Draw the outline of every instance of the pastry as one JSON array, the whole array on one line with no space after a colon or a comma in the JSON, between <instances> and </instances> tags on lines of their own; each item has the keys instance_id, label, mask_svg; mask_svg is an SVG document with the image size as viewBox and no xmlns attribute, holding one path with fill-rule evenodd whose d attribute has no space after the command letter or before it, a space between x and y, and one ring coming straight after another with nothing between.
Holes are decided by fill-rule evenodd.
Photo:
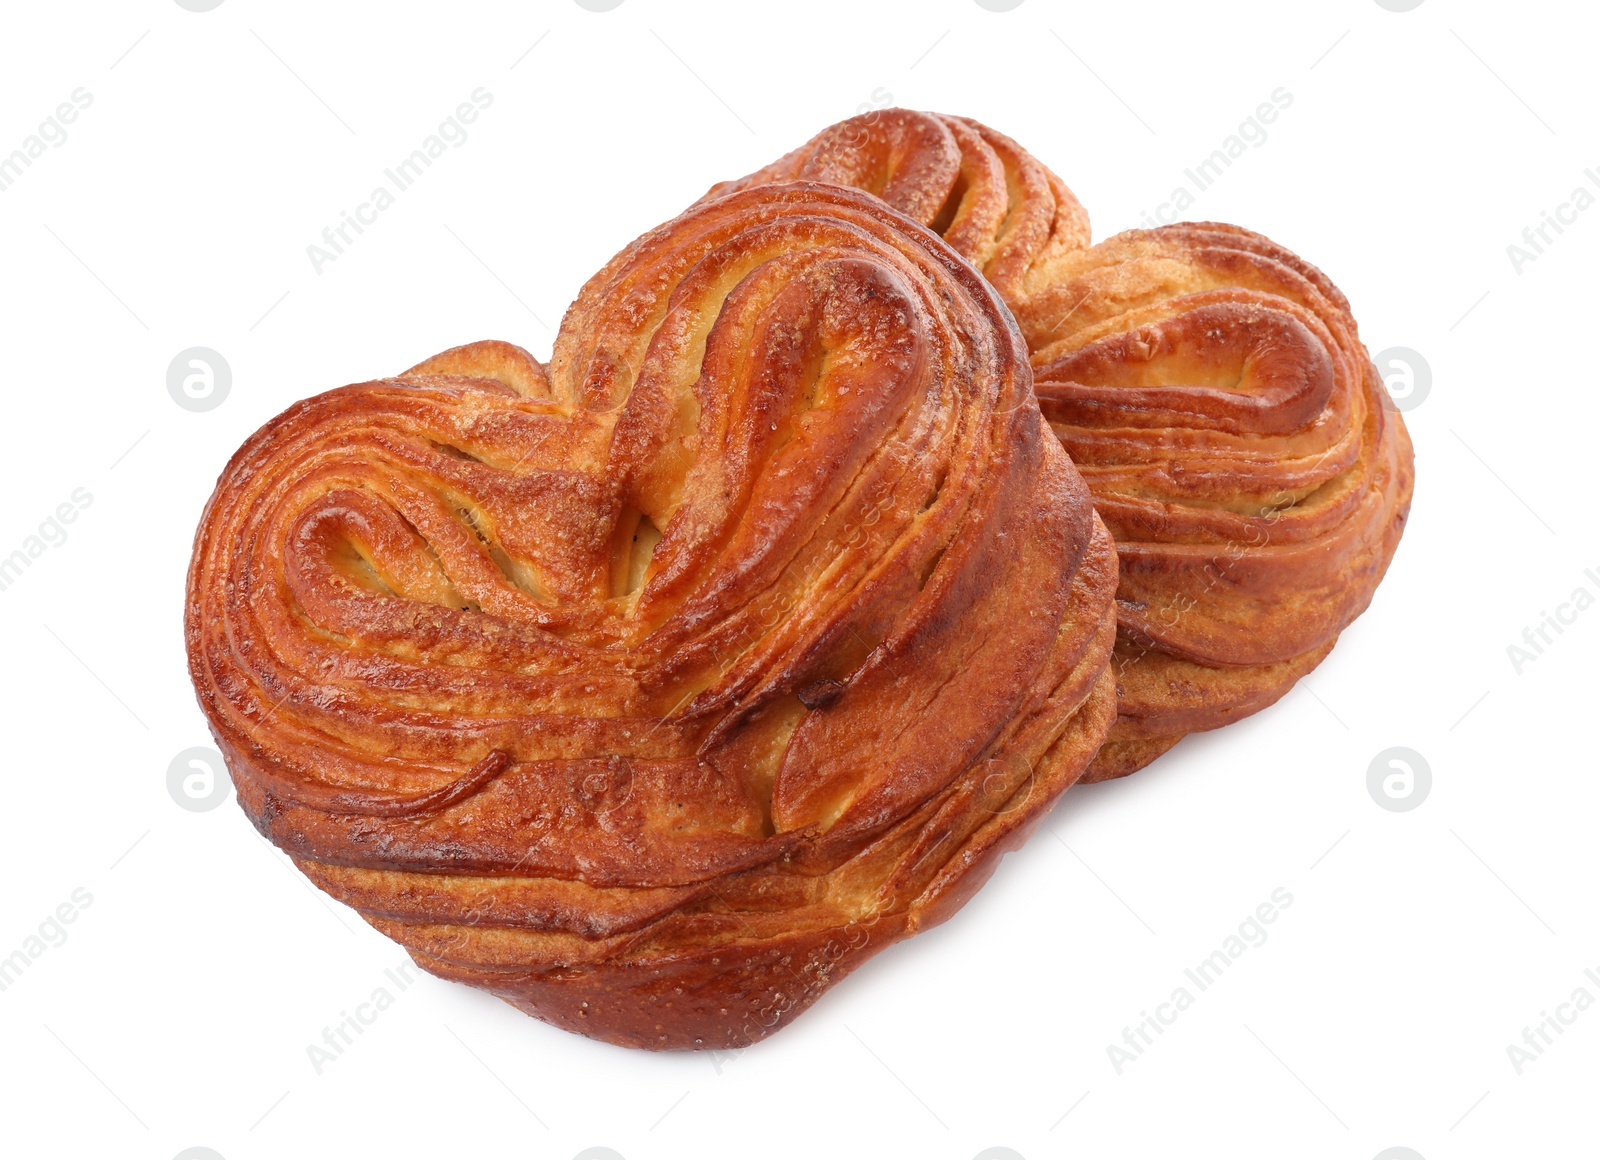
<instances>
[{"instance_id":1,"label":"pastry","mask_svg":"<svg viewBox=\"0 0 1600 1160\"><path fill-rule=\"evenodd\" d=\"M486 989L549 1023L614 1043L655 1049L742 1047L781 1027L870 955L957 910L1087 766L1114 719L1115 549L1078 474L1037 410L1024 343L996 294L950 247L858 190L803 183L754 187L697 208L634 241L589 282L566 315L548 367L513 345L490 341L450 350L397 377L337 389L296 404L252 435L226 467L199 525L187 587L186 636L192 680L248 816L311 880L405 947L427 971Z\"/></svg>"},{"instance_id":2,"label":"pastry","mask_svg":"<svg viewBox=\"0 0 1600 1160\"><path fill-rule=\"evenodd\" d=\"M1260 235L1226 225L1184 224L1126 233L1089 248L1088 216L1064 184L1011 139L968 119L894 109L841 121L768 168L710 189L704 201L769 180L806 178L858 185L940 234L993 282L1013 311L1030 349L1041 407L1084 475L1119 549L1118 721L1085 781L1124 775L1149 763L1189 732L1217 728L1272 704L1328 653L1340 632L1366 607L1394 552L1409 508L1413 476L1411 443L1362 345L1346 299L1320 271Z\"/></svg>"}]
</instances>

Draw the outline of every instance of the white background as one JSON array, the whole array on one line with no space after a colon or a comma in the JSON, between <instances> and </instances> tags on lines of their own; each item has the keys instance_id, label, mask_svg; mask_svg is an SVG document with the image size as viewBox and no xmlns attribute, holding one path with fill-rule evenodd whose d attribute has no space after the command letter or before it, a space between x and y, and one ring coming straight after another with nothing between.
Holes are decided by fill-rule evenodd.
<instances>
[{"instance_id":1,"label":"white background","mask_svg":"<svg viewBox=\"0 0 1600 1160\"><path fill-rule=\"evenodd\" d=\"M1427 1158L1595 1155L1600 1006L1587 1011L1518 1075L1505 1050L1600 970L1593 731L1600 608L1586 611L1518 674L1506 649L1600 570L1593 502L1597 206L1517 273L1506 248L1600 169L1592 5L1431 1L1397 14L1372 1L1094 4L1030 0L1004 14L965 0L675 3L635 0L598 14L567 0L419 5L229 0L201 15L166 0L8 5L0 35L0 154L16 147L80 85L94 102L0 199L0 310L8 432L0 556L19 546L78 487L94 500L0 599L8 746L0 857L0 958L19 949L77 888L93 901L0 997L0 1154L169 1159L195 1145L227 1157L460 1156L787 1157L1142 1157L1369 1157L1401 1145ZM385 980L401 951L308 886L236 809L181 810L165 785L173 756L210 741L183 668L182 585L194 524L221 465L246 435L292 401L488 336L547 352L566 303L609 255L722 179L742 175L858 109L889 103L972 115L1018 138L1076 189L1100 238L1136 224L1280 85L1294 103L1190 212L1259 229L1318 263L1349 293L1370 348L1411 347L1432 367L1432 392L1406 416L1418 450L1416 505L1387 582L1326 663L1271 711L1180 747L1129 781L1076 790L955 921L880 956L771 1041L734 1056L633 1053L554 1030L472 990L424 977L318 1076L306 1048ZM305 250L480 85L494 103L399 202L319 275ZM1294 902L1247 953L1119 1076L1106 1051L1280 886ZM206 414L180 409L165 387L172 356L196 344L219 350L233 369L232 393ZM1396 744L1426 757L1433 790L1412 812L1379 809L1365 787L1369 762Z\"/></svg>"}]
</instances>

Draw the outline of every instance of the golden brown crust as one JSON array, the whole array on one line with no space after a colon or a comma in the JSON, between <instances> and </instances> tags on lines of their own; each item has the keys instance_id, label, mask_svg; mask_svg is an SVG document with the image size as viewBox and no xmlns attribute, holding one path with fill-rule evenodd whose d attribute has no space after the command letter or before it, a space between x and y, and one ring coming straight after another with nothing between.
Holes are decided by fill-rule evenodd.
<instances>
[{"instance_id":1,"label":"golden brown crust","mask_svg":"<svg viewBox=\"0 0 1600 1160\"><path fill-rule=\"evenodd\" d=\"M1029 346L1042 407L1090 486L1120 553L1118 676L1119 719L1088 779L1117 776L1147 764L1187 732L1219 727L1274 702L1326 655L1341 630L1365 608L1395 549L1412 495L1412 452L1407 434L1370 365L1345 298L1319 270L1261 236L1231 225L1187 224L1127 233L1088 249L1088 219L1063 183L1007 137L967 119L895 109L841 121L775 164L706 195L800 174L858 186L886 199L942 234L993 282L1015 314Z\"/></svg>"},{"instance_id":2,"label":"golden brown crust","mask_svg":"<svg viewBox=\"0 0 1600 1160\"><path fill-rule=\"evenodd\" d=\"M486 988L545 1020L611 1042L652 1048L739 1047L781 1026L871 953L952 913L1084 770L1114 718L1115 550L1081 480L1036 409L1024 344L992 289L936 237L855 190L800 184L749 189L696 209L634 241L589 283L566 315L549 368L509 343L481 343L447 352L398 377L335 390L293 406L249 439L226 468L197 531L185 619L191 674L248 816L318 884L402 944L430 971Z\"/></svg>"}]
</instances>

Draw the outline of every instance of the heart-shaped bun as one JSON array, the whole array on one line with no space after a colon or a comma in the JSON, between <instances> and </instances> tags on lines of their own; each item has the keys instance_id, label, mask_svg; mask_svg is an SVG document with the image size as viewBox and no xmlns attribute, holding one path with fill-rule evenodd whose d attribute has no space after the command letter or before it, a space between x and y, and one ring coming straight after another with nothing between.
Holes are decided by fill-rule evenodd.
<instances>
[{"instance_id":1,"label":"heart-shaped bun","mask_svg":"<svg viewBox=\"0 0 1600 1160\"><path fill-rule=\"evenodd\" d=\"M1398 544L1412 495L1413 453L1406 431L1369 362L1347 300L1324 274L1280 245L1238 226L1188 223L1125 233L1090 248L1087 215L1063 182L1011 138L967 118L889 108L838 122L769 167L711 189L706 198L772 181L809 178L861 187L934 230L984 274L1013 311L1029 348L1042 408L1085 478L1119 549L1118 721L1085 781L1119 776L1145 766L1189 732L1218 728L1272 704L1327 655L1340 633L1368 604Z\"/></svg>"},{"instance_id":2,"label":"heart-shaped bun","mask_svg":"<svg viewBox=\"0 0 1600 1160\"><path fill-rule=\"evenodd\" d=\"M398 377L338 389L294 405L251 437L225 469L196 534L185 623L192 679L249 817L315 882L406 947L426 970L485 988L550 1023L617 1043L653 1048L744 1046L786 1023L873 952L953 913L1086 767L1114 717L1115 551L1083 483L1037 409L1023 341L994 290L934 235L856 190L801 183L749 189L695 209L634 241L589 283L566 316L548 368L508 343L481 343L447 352Z\"/></svg>"}]
</instances>

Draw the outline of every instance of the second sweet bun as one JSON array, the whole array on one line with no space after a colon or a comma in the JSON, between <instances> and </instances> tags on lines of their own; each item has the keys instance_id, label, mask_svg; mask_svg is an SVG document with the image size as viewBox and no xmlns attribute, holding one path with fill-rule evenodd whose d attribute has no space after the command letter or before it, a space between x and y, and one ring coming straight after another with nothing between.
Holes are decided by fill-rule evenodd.
<instances>
[{"instance_id":1,"label":"second sweet bun","mask_svg":"<svg viewBox=\"0 0 1600 1160\"><path fill-rule=\"evenodd\" d=\"M1117 722L1085 780L1120 776L1151 762L1189 732L1218 728L1273 703L1326 656L1342 630L1367 606L1400 538L1413 492L1411 441L1363 347L1347 300L1324 274L1280 245L1238 226L1188 223L1126 233L1091 247L1086 213L1064 183L1011 138L968 119L892 108L839 122L766 169L711 189L708 199L764 181L800 177L851 184L881 197L943 237L992 282L1014 314L1029 347L1041 409L1082 472L1118 548Z\"/></svg>"}]
</instances>

